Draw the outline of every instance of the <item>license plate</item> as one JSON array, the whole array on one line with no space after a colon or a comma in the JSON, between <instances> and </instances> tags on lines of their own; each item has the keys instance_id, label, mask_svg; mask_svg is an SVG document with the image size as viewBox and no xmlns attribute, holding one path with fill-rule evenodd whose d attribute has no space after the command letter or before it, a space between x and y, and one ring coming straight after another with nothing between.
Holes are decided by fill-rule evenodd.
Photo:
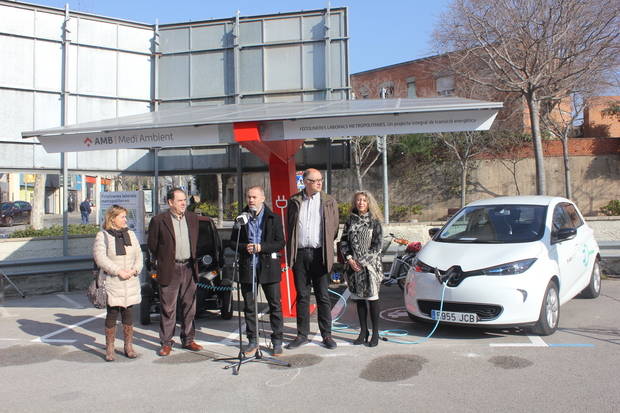
<instances>
[{"instance_id":1,"label":"license plate","mask_svg":"<svg viewBox=\"0 0 620 413\"><path fill-rule=\"evenodd\" d=\"M431 317L433 320L437 320L449 322L464 323L477 323L478 319L477 314L473 313L466 313L445 311L431 310Z\"/></svg>"}]
</instances>

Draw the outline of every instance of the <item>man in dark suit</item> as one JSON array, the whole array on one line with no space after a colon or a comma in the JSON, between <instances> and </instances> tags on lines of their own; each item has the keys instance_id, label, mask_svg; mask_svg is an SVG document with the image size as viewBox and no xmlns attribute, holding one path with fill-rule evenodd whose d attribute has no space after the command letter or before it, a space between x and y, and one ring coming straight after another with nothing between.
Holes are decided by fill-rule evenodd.
<instances>
[{"instance_id":1,"label":"man in dark suit","mask_svg":"<svg viewBox=\"0 0 620 413\"><path fill-rule=\"evenodd\" d=\"M199 351L203 347L194 342L195 330L194 320L196 309L196 283L198 279L198 271L196 257L196 253L198 237L198 218L196 214L186 211L187 201L185 192L178 188L173 188L167 194L167 201L170 209L152 218L148 232L148 247L153 257L157 258L157 267L160 302L160 337L161 347L158 353L161 356L168 356L172 349L176 319L177 297L180 301L181 317L181 329L180 336L183 348L194 351Z\"/></svg>"},{"instance_id":2,"label":"man in dark suit","mask_svg":"<svg viewBox=\"0 0 620 413\"><path fill-rule=\"evenodd\" d=\"M283 323L280 289L281 273L280 259L278 253L284 246L284 236L280 217L271 211L264 203L265 197L263 187L255 186L248 189L246 193L247 207L243 210L250 216L247 225L236 224L231 235L231 244L235 244L239 235L239 273L242 293L244 300L244 311L246 323L246 334L249 342L243 351L247 355L253 355L258 347L258 333L256 329L256 317L253 290L253 265L256 270L257 283L261 285L269 307L273 355L282 355Z\"/></svg>"}]
</instances>

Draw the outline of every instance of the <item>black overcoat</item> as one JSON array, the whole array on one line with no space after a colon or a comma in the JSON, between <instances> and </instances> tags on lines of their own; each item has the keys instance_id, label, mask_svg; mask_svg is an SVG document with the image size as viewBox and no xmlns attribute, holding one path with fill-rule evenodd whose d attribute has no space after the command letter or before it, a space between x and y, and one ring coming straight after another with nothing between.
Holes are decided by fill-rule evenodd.
<instances>
[{"instance_id":1,"label":"black overcoat","mask_svg":"<svg viewBox=\"0 0 620 413\"><path fill-rule=\"evenodd\" d=\"M264 207L264 214L262 223L261 250L259 254L260 267L260 271L257 271L257 280L261 284L280 282L281 278L280 252L283 248L285 244L283 231L281 221L281 217L273 212L265 205ZM249 242L248 233L248 226L235 224L230 239L230 244L234 249L239 233L239 274L241 283L252 283L252 275L251 254L247 253L246 247ZM247 212L250 210L246 207L243 211Z\"/></svg>"}]
</instances>

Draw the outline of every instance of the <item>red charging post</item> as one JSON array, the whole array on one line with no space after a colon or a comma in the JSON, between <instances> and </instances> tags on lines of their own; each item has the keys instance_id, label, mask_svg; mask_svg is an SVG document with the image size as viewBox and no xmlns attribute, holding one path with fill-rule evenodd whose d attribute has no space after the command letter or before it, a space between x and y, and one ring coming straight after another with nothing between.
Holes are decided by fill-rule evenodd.
<instances>
[{"instance_id":1,"label":"red charging post","mask_svg":"<svg viewBox=\"0 0 620 413\"><path fill-rule=\"evenodd\" d=\"M296 170L294 156L303 144L303 140L290 140L269 142L260 140L260 122L243 122L233 124L234 139L241 145L256 155L262 160L268 164L269 168L273 211L283 216L286 212L285 202L296 192ZM280 284L282 300L283 317L296 317L296 294L292 269L288 268L284 254L282 254L281 263L283 270L283 276ZM285 227L285 237L287 232Z\"/></svg>"}]
</instances>

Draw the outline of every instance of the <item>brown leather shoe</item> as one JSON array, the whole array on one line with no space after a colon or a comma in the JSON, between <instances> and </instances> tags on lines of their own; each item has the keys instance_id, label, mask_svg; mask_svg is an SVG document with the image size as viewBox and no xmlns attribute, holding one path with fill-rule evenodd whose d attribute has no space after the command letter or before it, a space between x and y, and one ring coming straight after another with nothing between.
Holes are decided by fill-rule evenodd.
<instances>
[{"instance_id":1,"label":"brown leather shoe","mask_svg":"<svg viewBox=\"0 0 620 413\"><path fill-rule=\"evenodd\" d=\"M194 341L192 341L188 343L184 345L183 344L183 348L191 351L198 351L203 350L203 346L202 346L198 344Z\"/></svg>"},{"instance_id":2,"label":"brown leather shoe","mask_svg":"<svg viewBox=\"0 0 620 413\"><path fill-rule=\"evenodd\" d=\"M159 351L158 350L158 355L164 357L164 356L168 356L172 350L172 347L168 345L163 345Z\"/></svg>"}]
</instances>

